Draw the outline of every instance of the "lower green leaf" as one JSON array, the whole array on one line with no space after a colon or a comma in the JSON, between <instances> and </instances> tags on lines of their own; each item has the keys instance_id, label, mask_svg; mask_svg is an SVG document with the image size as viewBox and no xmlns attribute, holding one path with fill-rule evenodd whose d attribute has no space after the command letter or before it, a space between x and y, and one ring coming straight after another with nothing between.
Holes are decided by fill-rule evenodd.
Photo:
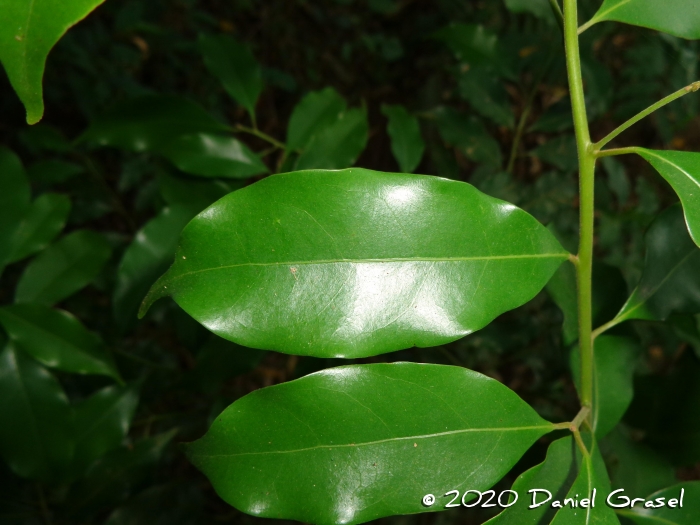
<instances>
[{"instance_id":1,"label":"lower green leaf","mask_svg":"<svg viewBox=\"0 0 700 525\"><path fill-rule=\"evenodd\" d=\"M242 511L258 516L293 519L320 525L360 523L385 516L442 510L451 499L448 491L486 490L507 472L536 439L556 428L542 419L514 393L495 380L465 369L446 366L399 363L336 367L290 382L253 392L233 404L220 415L204 438L185 447L190 460L208 476L219 496ZM423 497L429 494L436 496L436 503L430 507L423 506Z\"/></svg>"},{"instance_id":2,"label":"lower green leaf","mask_svg":"<svg viewBox=\"0 0 700 525\"><path fill-rule=\"evenodd\" d=\"M644 502L637 502L635 507L618 510L619 514L630 519L638 525L696 525L700 516L700 481L693 481L678 484L654 493L645 498ZM617 504L625 504L624 499Z\"/></svg>"}]
</instances>

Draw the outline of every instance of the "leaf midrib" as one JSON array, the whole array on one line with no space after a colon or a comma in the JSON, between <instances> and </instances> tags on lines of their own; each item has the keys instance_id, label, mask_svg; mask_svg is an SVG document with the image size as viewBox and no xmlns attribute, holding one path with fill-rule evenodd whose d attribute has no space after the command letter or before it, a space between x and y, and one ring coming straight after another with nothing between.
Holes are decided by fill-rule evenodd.
<instances>
[{"instance_id":1,"label":"leaf midrib","mask_svg":"<svg viewBox=\"0 0 700 525\"><path fill-rule=\"evenodd\" d=\"M322 449L354 448L381 444L385 443L418 440L422 440L466 433L479 432L509 432L514 431L518 432L536 430L552 431L555 428L553 424L544 425L515 427L485 428L474 428L462 429L431 434L397 437L361 443L319 445L298 449L255 452L232 453L226 454L208 454L194 453L199 457L232 457L275 454L289 454Z\"/></svg>"},{"instance_id":2,"label":"leaf midrib","mask_svg":"<svg viewBox=\"0 0 700 525\"><path fill-rule=\"evenodd\" d=\"M242 267L294 266L314 265L343 263L358 264L384 263L407 262L461 262L502 260L521 259L533 259L556 258L567 259L570 255L561 253L553 253L551 254L534 254L491 256L457 257L420 257L361 259L336 259L296 261L287 261L260 263L247 262L239 264L225 265L194 270L176 275L173 279L178 279L189 275L206 272Z\"/></svg>"}]
</instances>

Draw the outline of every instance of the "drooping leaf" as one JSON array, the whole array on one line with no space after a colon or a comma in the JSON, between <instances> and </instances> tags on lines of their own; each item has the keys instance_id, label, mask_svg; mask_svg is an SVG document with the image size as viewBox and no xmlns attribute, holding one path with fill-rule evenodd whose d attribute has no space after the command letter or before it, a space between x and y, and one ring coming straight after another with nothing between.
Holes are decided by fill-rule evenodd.
<instances>
[{"instance_id":1,"label":"drooping leaf","mask_svg":"<svg viewBox=\"0 0 700 525\"><path fill-rule=\"evenodd\" d=\"M308 93L295 107L289 121L287 133L287 149L292 150L302 150L306 148L313 137L339 119L346 110L347 106L345 99L332 88L328 87L322 90Z\"/></svg>"},{"instance_id":2,"label":"drooping leaf","mask_svg":"<svg viewBox=\"0 0 700 525\"><path fill-rule=\"evenodd\" d=\"M46 366L73 373L106 375L121 380L115 365L102 340L97 334L89 331L73 316L67 312L55 309L39 304L17 304L0 308L0 323L16 345Z\"/></svg>"},{"instance_id":3,"label":"drooping leaf","mask_svg":"<svg viewBox=\"0 0 700 525\"><path fill-rule=\"evenodd\" d=\"M531 509L532 502L538 503L545 500L549 496L544 492L529 493L534 489L550 492L553 500L563 501L577 474L577 456L580 463L580 455L572 437L565 437L554 442L549 446L545 461L526 471L517 478L511 489L518 494L518 500L486 523L488 525L538 525L551 522L557 510L548 504L544 504Z\"/></svg>"},{"instance_id":4,"label":"drooping leaf","mask_svg":"<svg viewBox=\"0 0 700 525\"><path fill-rule=\"evenodd\" d=\"M12 1L5 0L0 5L0 10L3 14L3 21L0 27L0 59L14 88L26 108L28 124L34 124L42 118L44 111L42 82L47 56L53 47L69 28L84 18L105 0L69 0L40 2Z\"/></svg>"},{"instance_id":5,"label":"drooping leaf","mask_svg":"<svg viewBox=\"0 0 700 525\"><path fill-rule=\"evenodd\" d=\"M638 525L695 525L700 515L700 481L688 481L660 490L646 497L646 502L642 503L637 502L633 508L619 509L619 513ZM649 500L655 508L646 507ZM672 508L669 504L672 500L676 500Z\"/></svg>"},{"instance_id":6,"label":"drooping leaf","mask_svg":"<svg viewBox=\"0 0 700 525\"><path fill-rule=\"evenodd\" d=\"M75 434L76 446L72 464L76 473L80 474L96 460L113 450L119 447L127 434L138 403L138 391L132 386L109 386L99 391L75 407Z\"/></svg>"},{"instance_id":7,"label":"drooping leaf","mask_svg":"<svg viewBox=\"0 0 700 525\"><path fill-rule=\"evenodd\" d=\"M366 110L355 108L346 111L334 122L313 136L308 145L303 151L296 162L296 169L340 169L352 166L364 149L367 143L369 131Z\"/></svg>"},{"instance_id":8,"label":"drooping leaf","mask_svg":"<svg viewBox=\"0 0 700 525\"><path fill-rule=\"evenodd\" d=\"M38 303L50 306L61 301L89 284L99 273L111 254L111 246L101 234L87 230L80 230L67 235L50 246L35 258L25 269L18 283L14 300L19 303Z\"/></svg>"},{"instance_id":9,"label":"drooping leaf","mask_svg":"<svg viewBox=\"0 0 700 525\"><path fill-rule=\"evenodd\" d=\"M9 262L19 261L42 250L63 230L70 212L71 203L68 197L58 194L46 193L36 199L18 226L12 241L12 251Z\"/></svg>"},{"instance_id":10,"label":"drooping leaf","mask_svg":"<svg viewBox=\"0 0 700 525\"><path fill-rule=\"evenodd\" d=\"M263 88L262 70L248 48L227 35L201 35L199 41L199 48L205 64L211 73L219 79L230 96L246 108L250 115L254 118L256 102Z\"/></svg>"},{"instance_id":11,"label":"drooping leaf","mask_svg":"<svg viewBox=\"0 0 700 525\"><path fill-rule=\"evenodd\" d=\"M162 148L161 153L183 172L206 177L214 177L242 179L268 172L268 169L259 157L244 144L233 137L203 133L184 135L176 139Z\"/></svg>"},{"instance_id":12,"label":"drooping leaf","mask_svg":"<svg viewBox=\"0 0 700 525\"><path fill-rule=\"evenodd\" d=\"M620 525L619 520L612 508L606 505L604 500L610 492L610 483L606 467L597 444L594 440L588 440L587 446L590 456L579 456L578 474L566 497L576 500L589 499L589 504L587 508L568 505L559 510L550 525ZM595 505L591 500L595 489Z\"/></svg>"},{"instance_id":13,"label":"drooping leaf","mask_svg":"<svg viewBox=\"0 0 700 525\"><path fill-rule=\"evenodd\" d=\"M689 237L680 206L676 205L661 214L651 225L646 235L647 250L643 275L638 286L616 317L619 322L631 319L664 320L672 313L700 313L700 250Z\"/></svg>"},{"instance_id":14,"label":"drooping leaf","mask_svg":"<svg viewBox=\"0 0 700 525\"><path fill-rule=\"evenodd\" d=\"M191 210L179 207L167 207L158 216L150 221L136 234L134 239L125 252L119 265L113 297L113 313L118 326L123 329L135 321L139 305L155 279L167 269L177 245L178 239L182 230L194 214Z\"/></svg>"},{"instance_id":15,"label":"drooping leaf","mask_svg":"<svg viewBox=\"0 0 700 525\"><path fill-rule=\"evenodd\" d=\"M636 152L651 164L667 181L677 193L682 203L688 230L695 243L700 247L700 153L673 151L658 151L636 148ZM700 6L698 12L700 16Z\"/></svg>"},{"instance_id":16,"label":"drooping leaf","mask_svg":"<svg viewBox=\"0 0 700 525\"><path fill-rule=\"evenodd\" d=\"M508 93L505 89L502 81L497 76L483 68L473 68L459 76L459 91L461 96L469 102L474 111L498 125L513 128L515 124L515 116L510 104Z\"/></svg>"},{"instance_id":17,"label":"drooping leaf","mask_svg":"<svg viewBox=\"0 0 700 525\"><path fill-rule=\"evenodd\" d=\"M629 431L624 425L618 425L601 443L601 448L610 472L613 489L624 488L626 493L638 496L644 495L676 483L675 469L672 464L645 445L632 439Z\"/></svg>"},{"instance_id":18,"label":"drooping leaf","mask_svg":"<svg viewBox=\"0 0 700 525\"><path fill-rule=\"evenodd\" d=\"M449 107L444 107L436 111L437 123L440 134L445 142L460 149L468 158L476 162L487 164L492 167L500 169L503 163L500 145L488 132L480 120L475 117L461 114Z\"/></svg>"},{"instance_id":19,"label":"drooping leaf","mask_svg":"<svg viewBox=\"0 0 700 525\"><path fill-rule=\"evenodd\" d=\"M633 377L636 363L641 354L641 349L635 341L629 338L602 335L596 338L594 348L594 362L593 379L595 393L591 419L595 435L599 439L608 434L618 424L631 402L634 394L633 385ZM580 389L580 353L577 346L571 354L571 366L577 387Z\"/></svg>"},{"instance_id":20,"label":"drooping leaf","mask_svg":"<svg viewBox=\"0 0 700 525\"><path fill-rule=\"evenodd\" d=\"M187 99L170 95L146 95L117 104L110 110L95 120L80 138L80 142L102 146L110 146L135 151L152 151L164 146L183 135L202 133L227 133L228 127L215 119L197 104Z\"/></svg>"},{"instance_id":21,"label":"drooping leaf","mask_svg":"<svg viewBox=\"0 0 700 525\"><path fill-rule=\"evenodd\" d=\"M237 401L221 414L203 438L187 446L188 458L210 478L219 496L244 512L263 517L287 518L320 525L340 523L355 524L385 516L441 510L452 498L443 496L450 490L486 489L503 476L535 440L555 427L543 420L514 393L496 381L464 368L408 363L351 366L328 369L302 379L259 390ZM422 505L425 494L434 494L438 499L431 509ZM269 490L272 482L277 490Z\"/></svg>"},{"instance_id":22,"label":"drooping leaf","mask_svg":"<svg viewBox=\"0 0 700 525\"><path fill-rule=\"evenodd\" d=\"M589 27L596 23L604 21L616 21L657 30L679 37L689 39L700 39L700 7L695 0L665 0L661 3L657 0L605 0L595 15L584 27Z\"/></svg>"},{"instance_id":23,"label":"drooping leaf","mask_svg":"<svg viewBox=\"0 0 700 525\"><path fill-rule=\"evenodd\" d=\"M394 157L397 161L402 172L409 173L413 172L417 167L421 160L425 149L425 144L421 135L420 126L417 118L409 113L402 105L382 105L382 114L388 118L388 125L387 130L391 140L391 147Z\"/></svg>"},{"instance_id":24,"label":"drooping leaf","mask_svg":"<svg viewBox=\"0 0 700 525\"><path fill-rule=\"evenodd\" d=\"M21 162L17 156L8 149L0 147L0 272L11 258L14 249L13 242L19 225L30 208L31 189Z\"/></svg>"},{"instance_id":25,"label":"drooping leaf","mask_svg":"<svg viewBox=\"0 0 700 525\"><path fill-rule=\"evenodd\" d=\"M537 294L568 254L545 228L524 211L485 195L467 184L431 177L352 169L338 172L308 171L273 176L226 196L193 220L183 231L173 266L153 287L142 308L141 316L157 298L171 294L181 307L211 331L244 346L326 357L355 357L373 355L414 346L431 346L449 342L481 328L501 313L525 303Z\"/></svg>"},{"instance_id":26,"label":"drooping leaf","mask_svg":"<svg viewBox=\"0 0 700 525\"><path fill-rule=\"evenodd\" d=\"M63 476L73 454L74 444L72 437L71 416L69 402L58 381L38 363L10 344L0 354L0 453L13 471L19 476L48 481L56 480Z\"/></svg>"}]
</instances>

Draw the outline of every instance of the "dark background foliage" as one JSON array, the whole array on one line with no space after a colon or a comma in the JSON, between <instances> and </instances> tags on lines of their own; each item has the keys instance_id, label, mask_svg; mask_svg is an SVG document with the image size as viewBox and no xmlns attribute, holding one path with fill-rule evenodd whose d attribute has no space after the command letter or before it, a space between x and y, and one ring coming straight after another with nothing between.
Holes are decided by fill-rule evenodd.
<instances>
[{"instance_id":1,"label":"dark background foliage","mask_svg":"<svg viewBox=\"0 0 700 525\"><path fill-rule=\"evenodd\" d=\"M125 381L139 392L139 402L125 443L77 479L44 484L19 478L0 462L0 522L9 524L144 523L193 524L260 521L225 505L176 445L200 437L218 413L236 399L255 389L293 379L342 362L253 351L216 339L167 299L142 321L114 312L113 292L119 278L119 261L138 230L170 204L161 180L179 180L183 194L205 206L220 195L261 178L223 183L184 175L152 154L80 147L63 152L42 136L77 138L94 119L119 102L150 93L175 94L198 102L219 120L250 125L246 111L231 100L204 65L196 42L199 33L232 35L248 46L262 66L265 88L257 106L257 124L266 134L284 141L290 113L304 93L332 86L354 107L367 108L370 139L356 166L397 172L381 104L401 104L420 117L426 152L416 172L462 180L524 208L555 231L569 249L575 249L577 225L576 159L559 28L551 18L511 12L502 1L444 0L110 0L67 34L50 55L44 81L47 111L40 128L27 128L22 107L5 78L0 79L0 142L18 154L27 168L35 196L49 190L70 196L73 206L65 232L86 228L104 235L114 252L92 284L59 304L105 340ZM637 369L636 396L623 424L603 443L613 484L646 491L670 484L675 479L700 479L698 409L700 368L691 335L670 325L639 322L617 330L637 333L645 353ZM566 421L575 415L577 403L568 363L570 341L562 331L563 314L545 291L533 301L501 317L485 329L445 347L408 350L359 362L410 361L462 365L501 380L552 421ZM593 137L600 137L657 99L697 79L698 44L622 25L604 24L586 32L581 45ZM603 162L597 185L597 323L612 318L640 277L644 255L643 234L656 214L678 200L665 182L638 158ZM483 103L465 95L460 83L473 65L458 58L435 33L453 23L480 24L498 36L498 51L486 66L503 95L497 103L506 115L502 123L483 115ZM615 143L700 151L698 98L686 97L633 128ZM77 402L112 382L106 378L55 372L71 400ZM460 511L385 519L393 523L480 523L489 516L475 511ZM483 121L478 136L451 138L441 115L452 110ZM10 265L1 276L0 303L10 303L27 261ZM551 435L532 449L501 484L507 489L517 474L542 459ZM73 175L47 177L46 161L57 161ZM502 162L485 160L477 153L494 142ZM239 135L256 152L269 146L255 136ZM275 172L280 153L272 152L264 159ZM516 140L515 125L525 112L524 133ZM582 2L582 11L590 15L599 6L593 1ZM507 169L515 140L512 169Z\"/></svg>"}]
</instances>

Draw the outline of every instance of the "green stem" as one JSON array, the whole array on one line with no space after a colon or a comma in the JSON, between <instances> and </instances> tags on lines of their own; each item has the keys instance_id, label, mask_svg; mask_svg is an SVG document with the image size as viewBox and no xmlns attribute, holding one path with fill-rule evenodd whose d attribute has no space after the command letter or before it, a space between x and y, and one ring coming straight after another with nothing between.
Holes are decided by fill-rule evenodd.
<instances>
[{"instance_id":1,"label":"green stem","mask_svg":"<svg viewBox=\"0 0 700 525\"><path fill-rule=\"evenodd\" d=\"M593 394L593 368L592 311L592 267L594 232L594 175L596 158L592 151L585 103L578 37L578 25L577 0L564 0L565 40L567 66L579 160L580 212L580 239L577 270L577 284L580 352L581 356L581 381L580 398L582 406L591 407Z\"/></svg>"},{"instance_id":2,"label":"green stem","mask_svg":"<svg viewBox=\"0 0 700 525\"><path fill-rule=\"evenodd\" d=\"M244 126L239 124L234 127L234 132L240 132L249 134L257 137L269 143L277 148L283 149L287 148L285 144L275 139L269 135L261 131L256 128L252 128Z\"/></svg>"},{"instance_id":3,"label":"green stem","mask_svg":"<svg viewBox=\"0 0 700 525\"><path fill-rule=\"evenodd\" d=\"M630 119L598 142L594 144L593 149L597 152L601 150L606 145L622 133L641 120L659 109L676 100L690 93L697 92L700 88L700 80L683 88L657 102Z\"/></svg>"},{"instance_id":4,"label":"green stem","mask_svg":"<svg viewBox=\"0 0 700 525\"><path fill-rule=\"evenodd\" d=\"M564 25L564 19L562 11L560 6L557 0L549 0L550 5L554 13L556 19L563 31Z\"/></svg>"},{"instance_id":5,"label":"green stem","mask_svg":"<svg viewBox=\"0 0 700 525\"><path fill-rule=\"evenodd\" d=\"M599 158L615 156L638 153L641 148L637 147L629 147L625 148L621 148L599 151L595 152L596 158Z\"/></svg>"}]
</instances>

